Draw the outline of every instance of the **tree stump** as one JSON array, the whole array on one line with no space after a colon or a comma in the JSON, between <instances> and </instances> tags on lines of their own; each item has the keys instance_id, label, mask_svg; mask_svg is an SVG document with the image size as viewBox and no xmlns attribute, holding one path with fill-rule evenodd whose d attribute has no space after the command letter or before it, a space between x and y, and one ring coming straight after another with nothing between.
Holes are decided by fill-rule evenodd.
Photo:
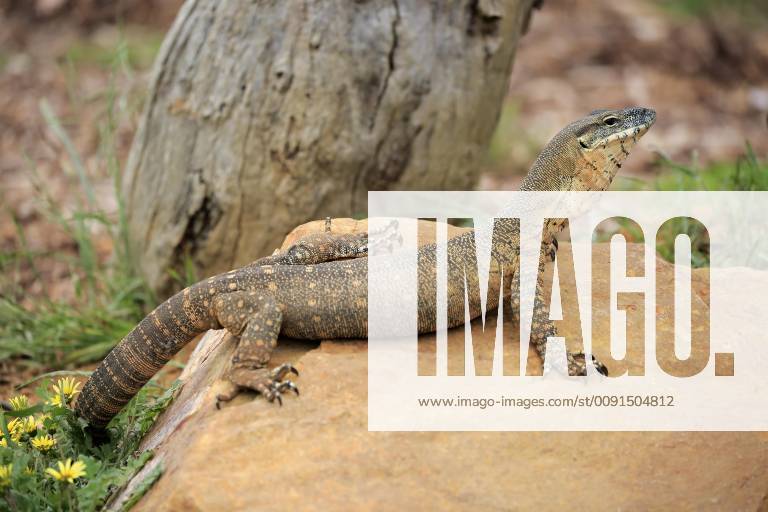
<instances>
[{"instance_id":1,"label":"tree stump","mask_svg":"<svg viewBox=\"0 0 768 512\"><path fill-rule=\"evenodd\" d=\"M507 88L517 41L527 25L534 0L459 0L439 2L416 0L261 0L187 0L161 48L141 124L128 161L124 190L134 254L146 279L162 295L173 291L168 270L191 260L200 278L234 268L272 251L293 227L309 219L366 214L367 190L469 189L477 182L477 159L483 154L493 132Z\"/></svg>"}]
</instances>

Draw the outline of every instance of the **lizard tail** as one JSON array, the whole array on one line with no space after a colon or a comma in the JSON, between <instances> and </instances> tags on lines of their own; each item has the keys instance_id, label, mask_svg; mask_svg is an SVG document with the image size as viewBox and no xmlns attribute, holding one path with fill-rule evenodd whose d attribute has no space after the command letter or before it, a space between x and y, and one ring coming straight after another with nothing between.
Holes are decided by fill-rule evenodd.
<instances>
[{"instance_id":1,"label":"lizard tail","mask_svg":"<svg viewBox=\"0 0 768 512\"><path fill-rule=\"evenodd\" d=\"M196 310L193 305L199 303L194 296L202 291L193 287L186 289L167 300L141 321L108 355L87 381L75 404L75 413L87 420L93 430L104 429L109 422L152 377L185 345L200 333L214 326L207 311Z\"/></svg>"}]
</instances>

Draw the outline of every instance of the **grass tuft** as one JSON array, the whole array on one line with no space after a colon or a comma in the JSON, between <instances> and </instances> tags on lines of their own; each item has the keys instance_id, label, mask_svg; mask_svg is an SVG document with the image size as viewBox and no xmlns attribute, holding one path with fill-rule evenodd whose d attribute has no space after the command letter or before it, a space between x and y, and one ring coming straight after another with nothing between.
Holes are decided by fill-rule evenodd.
<instances>
[{"instance_id":1,"label":"grass tuft","mask_svg":"<svg viewBox=\"0 0 768 512\"><path fill-rule=\"evenodd\" d=\"M123 202L118 200L118 213L110 214L98 206L91 181L62 126L49 106L43 101L41 110L49 126L66 148L77 174L85 200L81 208L67 215L51 198L43 181L32 172L40 197L44 198L43 213L72 240L77 250L74 257L57 254L37 254L29 249L23 227L16 221L18 246L16 250L0 256L0 270L6 277L0 279L0 360L13 358L28 366L67 367L100 359L144 316L156 299L133 265ZM33 279L41 279L37 262L46 257L64 262L68 267L74 300L67 302L57 302L44 297L30 300L19 282L22 266L32 273ZM97 254L95 237L97 232L106 232L114 248L113 258L102 262ZM113 145L113 125L109 119L102 130L102 146ZM110 165L117 196L120 185L119 170L116 165ZM109 160L116 161L113 151L109 151Z\"/></svg>"},{"instance_id":2,"label":"grass tuft","mask_svg":"<svg viewBox=\"0 0 768 512\"><path fill-rule=\"evenodd\" d=\"M98 169L88 169L61 121L46 100L40 101L40 112L50 132L64 148L66 159L62 166L76 185L71 193L77 195L76 208L68 210L53 198L45 182L32 163L28 164L28 174L39 199L39 210L54 228L64 233L75 249L74 254L67 252L42 253L31 250L24 229L11 212L0 212L10 216L16 228L16 244L12 250L0 253L0 362L11 359L17 366L36 369L65 368L101 359L156 303L156 298L135 267L129 238L126 211L120 192L122 184L118 154L117 127L135 114L137 104L129 98L131 91L117 92L115 75L127 80L132 74L129 44L122 42L109 54L113 72L113 81L103 98L105 106L99 128ZM45 279L41 270L44 263L67 266L71 300L57 301L27 293L30 282L44 283ZM92 172L99 172L102 179L111 179L117 206L115 211L107 211L100 203L92 178ZM108 259L98 252L109 243L113 255Z\"/></svg>"},{"instance_id":3,"label":"grass tuft","mask_svg":"<svg viewBox=\"0 0 768 512\"><path fill-rule=\"evenodd\" d=\"M692 191L757 191L768 190L768 164L757 157L751 145L748 141L743 154L733 162L722 162L703 167L696 164L680 164L660 155L657 164L659 172L655 180L619 179L619 188L625 190ZM709 266L709 241L705 230L697 223L690 222L685 218L665 224L657 237L657 250L660 256L667 261L674 261L674 245L676 236L681 233L688 235L692 243L692 266L696 268ZM636 231L631 223L620 222L619 231L631 242L644 242L643 234ZM606 233L600 236L600 240L608 240L613 233Z\"/></svg>"}]
</instances>

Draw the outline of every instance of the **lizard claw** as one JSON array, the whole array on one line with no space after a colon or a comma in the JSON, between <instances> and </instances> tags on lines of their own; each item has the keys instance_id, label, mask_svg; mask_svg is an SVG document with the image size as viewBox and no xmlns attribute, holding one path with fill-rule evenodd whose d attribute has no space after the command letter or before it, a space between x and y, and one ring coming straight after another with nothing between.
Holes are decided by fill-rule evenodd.
<instances>
[{"instance_id":1,"label":"lizard claw","mask_svg":"<svg viewBox=\"0 0 768 512\"><path fill-rule=\"evenodd\" d=\"M299 391L297 386L291 381L284 381L280 382L274 381L270 385L268 393L265 396L269 402L277 401L280 406L283 406L282 395L285 391L290 390L294 392L299 397Z\"/></svg>"},{"instance_id":2,"label":"lizard claw","mask_svg":"<svg viewBox=\"0 0 768 512\"><path fill-rule=\"evenodd\" d=\"M597 370L597 372L604 376L608 376L608 370L606 366L601 362L593 355L591 358L593 367Z\"/></svg>"},{"instance_id":3,"label":"lizard claw","mask_svg":"<svg viewBox=\"0 0 768 512\"><path fill-rule=\"evenodd\" d=\"M271 402L277 401L281 407L283 403L282 398L282 394L288 390L292 391L299 397L299 391L297 386L290 380L282 380L287 374L292 373L298 377L299 371L290 363L284 363L279 366L271 370L268 377L270 380L266 392L262 392L267 400Z\"/></svg>"},{"instance_id":4,"label":"lizard claw","mask_svg":"<svg viewBox=\"0 0 768 512\"><path fill-rule=\"evenodd\" d=\"M229 376L229 380L236 385L237 389L251 389L263 395L268 402L276 402L282 406L282 394L287 391L293 391L298 397L299 393L298 387L290 380L282 380L290 373L294 374L298 377L299 372L294 366L288 363L284 363L272 369L260 368L253 368L241 367L232 369ZM217 407L219 407L221 402L231 398L227 396L221 395L217 397Z\"/></svg>"},{"instance_id":5,"label":"lizard claw","mask_svg":"<svg viewBox=\"0 0 768 512\"><path fill-rule=\"evenodd\" d=\"M225 384L222 390L216 395L215 400L215 406L217 410L220 410L224 402L228 402L234 399L239 393L239 388L234 382L231 377Z\"/></svg>"},{"instance_id":6,"label":"lizard claw","mask_svg":"<svg viewBox=\"0 0 768 512\"><path fill-rule=\"evenodd\" d=\"M294 375L299 376L299 372L292 364L288 363L284 363L279 366L275 368L270 372L270 376L273 380L277 381L281 381L288 373L293 373Z\"/></svg>"},{"instance_id":7,"label":"lizard claw","mask_svg":"<svg viewBox=\"0 0 768 512\"><path fill-rule=\"evenodd\" d=\"M300 395L298 387L292 381L288 380L289 381L284 381L280 383L277 387L277 391L282 393L289 390L294 392L298 396Z\"/></svg>"}]
</instances>

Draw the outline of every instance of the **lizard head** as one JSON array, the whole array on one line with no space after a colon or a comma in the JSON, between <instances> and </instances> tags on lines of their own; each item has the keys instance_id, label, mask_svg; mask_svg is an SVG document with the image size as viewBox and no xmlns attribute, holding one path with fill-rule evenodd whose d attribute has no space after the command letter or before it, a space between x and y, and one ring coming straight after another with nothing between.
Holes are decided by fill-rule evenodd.
<instances>
[{"instance_id":1,"label":"lizard head","mask_svg":"<svg viewBox=\"0 0 768 512\"><path fill-rule=\"evenodd\" d=\"M605 190L610 184L612 180L633 147L655 122L656 112L646 108L634 107L617 110L597 110L585 117L568 125L550 141L539 156L529 174L523 182L522 190Z\"/></svg>"}]
</instances>

